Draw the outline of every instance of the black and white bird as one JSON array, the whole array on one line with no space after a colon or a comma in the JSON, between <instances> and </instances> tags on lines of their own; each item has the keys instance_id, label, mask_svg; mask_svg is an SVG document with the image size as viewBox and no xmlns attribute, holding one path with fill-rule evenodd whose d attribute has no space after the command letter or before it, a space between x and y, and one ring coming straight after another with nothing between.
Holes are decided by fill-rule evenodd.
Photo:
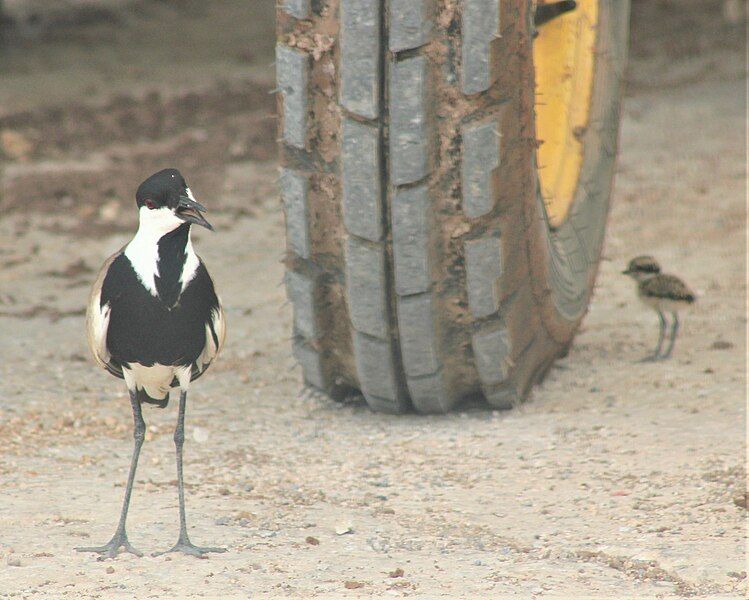
<instances>
[{"instance_id":1,"label":"black and white bird","mask_svg":"<svg viewBox=\"0 0 749 600\"><path fill-rule=\"evenodd\" d=\"M660 323L660 331L657 345L653 354L648 356L643 360L649 361L666 359L671 356L679 327L678 312L693 304L696 300L696 295L682 280L673 275L662 273L659 263L652 256L639 256L632 259L623 273L633 278L637 283L637 291L639 299L647 306L655 310L659 317ZM667 321L664 313L670 313L672 321L669 344L665 353L661 353L667 327Z\"/></svg>"},{"instance_id":2,"label":"black and white bird","mask_svg":"<svg viewBox=\"0 0 749 600\"><path fill-rule=\"evenodd\" d=\"M202 375L220 351L225 337L225 322L222 307L207 269L195 252L191 240L191 224L213 228L202 214L206 210L195 198L178 169L165 169L149 177L137 188L136 199L139 215L139 228L133 239L105 262L93 287L87 312L87 330L89 344L97 363L112 374L125 380L128 389L134 417L134 449L118 527L112 539L102 547L81 547L76 550L114 557L120 549L142 556L129 542L126 531L126 521L138 459L145 435L142 404L154 404L162 408L167 406L171 388L178 387L180 396L177 424L173 435L176 449L180 523L179 540L171 550L201 556L208 552L224 552L222 548L197 547L190 542L186 526L182 464L186 399L190 383Z\"/></svg>"}]
</instances>

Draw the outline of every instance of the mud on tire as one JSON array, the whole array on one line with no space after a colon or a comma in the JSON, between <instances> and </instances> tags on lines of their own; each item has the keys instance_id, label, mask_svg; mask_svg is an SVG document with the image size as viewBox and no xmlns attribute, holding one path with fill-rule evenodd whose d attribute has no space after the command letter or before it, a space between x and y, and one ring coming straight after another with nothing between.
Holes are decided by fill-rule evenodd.
<instances>
[{"instance_id":1,"label":"mud on tire","mask_svg":"<svg viewBox=\"0 0 749 600\"><path fill-rule=\"evenodd\" d=\"M622 72L626 53L628 3L621 0L601 0L590 123L583 135L584 155L580 181L569 216L556 230L550 227L539 191L536 156L532 5L529 0L280 0L276 60L282 155L281 188L287 225L287 292L294 309L294 355L303 368L305 382L335 397L359 389L373 409L392 412L444 413L465 398L481 395L494 407L507 408L520 401L569 345L588 305L602 245L616 150Z\"/></svg>"}]
</instances>

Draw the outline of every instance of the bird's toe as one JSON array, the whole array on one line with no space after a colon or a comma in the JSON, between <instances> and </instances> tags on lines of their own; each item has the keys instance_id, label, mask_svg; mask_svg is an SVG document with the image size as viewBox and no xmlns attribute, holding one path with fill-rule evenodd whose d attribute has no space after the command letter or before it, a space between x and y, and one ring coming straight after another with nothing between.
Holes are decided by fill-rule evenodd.
<instances>
[{"instance_id":1,"label":"bird's toe","mask_svg":"<svg viewBox=\"0 0 749 600\"><path fill-rule=\"evenodd\" d=\"M159 556L170 553L178 552L200 558L207 558L207 554L212 553L223 553L227 551L227 548L215 547L204 547L196 546L189 541L184 542L180 541L170 549L162 552L153 553L153 556Z\"/></svg>"},{"instance_id":2,"label":"bird's toe","mask_svg":"<svg viewBox=\"0 0 749 600\"><path fill-rule=\"evenodd\" d=\"M79 552L90 552L99 554L103 558L115 558L122 548L123 552L134 554L135 556L142 557L143 553L132 546L127 538L125 534L116 533L114 537L106 544L102 546L82 547L76 547L75 550Z\"/></svg>"}]
</instances>

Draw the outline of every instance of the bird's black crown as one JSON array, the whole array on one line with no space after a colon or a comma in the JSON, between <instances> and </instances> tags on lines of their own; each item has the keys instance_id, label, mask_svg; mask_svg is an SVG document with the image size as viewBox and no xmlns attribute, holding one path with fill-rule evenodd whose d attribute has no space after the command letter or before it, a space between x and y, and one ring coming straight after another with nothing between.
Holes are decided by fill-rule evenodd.
<instances>
[{"instance_id":1,"label":"bird's black crown","mask_svg":"<svg viewBox=\"0 0 749 600\"><path fill-rule=\"evenodd\" d=\"M644 273L656 274L661 272L661 268L658 262L651 256L643 255L634 258L630 260L626 271L624 271L625 274Z\"/></svg>"},{"instance_id":2,"label":"bird's black crown","mask_svg":"<svg viewBox=\"0 0 749 600\"><path fill-rule=\"evenodd\" d=\"M152 175L140 184L136 192L136 202L139 209L148 202L152 203L154 208L158 208L166 206L170 208L176 208L180 200L180 196L186 195L187 184L179 171L173 168L166 168Z\"/></svg>"}]
</instances>

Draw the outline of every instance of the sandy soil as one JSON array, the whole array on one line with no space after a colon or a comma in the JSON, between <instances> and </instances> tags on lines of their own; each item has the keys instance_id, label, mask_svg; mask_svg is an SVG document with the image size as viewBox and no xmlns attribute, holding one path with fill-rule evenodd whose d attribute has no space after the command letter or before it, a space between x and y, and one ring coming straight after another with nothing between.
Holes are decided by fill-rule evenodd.
<instances>
[{"instance_id":1,"label":"sandy soil","mask_svg":"<svg viewBox=\"0 0 749 600\"><path fill-rule=\"evenodd\" d=\"M43 102L35 92L60 79L61 54L78 52L73 41L47 40L17 59L3 58L19 87L0 89L3 163L0 236L0 597L72 598L399 597L743 597L745 593L745 166L742 32L719 22L719 2L638 3L615 202L597 294L575 346L526 405L507 413L471 408L443 417L373 415L360 400L341 404L300 391L300 376L289 353L290 314L282 287L283 222L275 187L274 143L265 44L258 41L236 71L221 52L209 53L195 73L186 67L179 87L161 77L169 58L144 52L137 94L120 85L91 94L73 85ZM186 463L188 518L195 543L226 545L230 552L203 560L178 555L102 561L73 551L74 546L108 541L116 523L131 449L130 412L123 384L94 368L88 359L81 311L96 269L135 230L132 190L143 175L166 162L182 168L198 198L209 206L218 233L196 232L196 245L214 274L227 307L230 331L225 354L190 395ZM146 409L148 429L129 520L130 541L145 552L164 549L176 541L177 521L172 432L176 410ZM631 284L618 273L633 254L650 252L699 291L699 304L686 318L673 361L657 364L637 363L657 339L656 318L637 304ZM116 46L137 34L120 23L115 37L98 34L102 63L81 66L95 82L112 72ZM222 85L207 86L206 73L223 60ZM239 35L231 23L251 16L233 12L225 37ZM159 19L174 8L163 2ZM683 5L677 17L663 10Z\"/></svg>"}]
</instances>

